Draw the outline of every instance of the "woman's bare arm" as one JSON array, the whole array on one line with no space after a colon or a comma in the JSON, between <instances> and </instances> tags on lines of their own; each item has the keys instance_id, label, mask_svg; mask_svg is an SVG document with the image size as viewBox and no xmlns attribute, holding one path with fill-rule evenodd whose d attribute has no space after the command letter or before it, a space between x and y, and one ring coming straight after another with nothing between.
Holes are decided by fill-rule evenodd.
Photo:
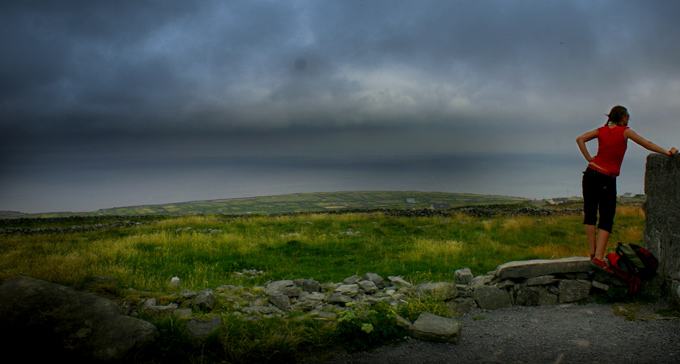
<instances>
[{"instance_id":1,"label":"woman's bare arm","mask_svg":"<svg viewBox=\"0 0 680 364\"><path fill-rule=\"evenodd\" d=\"M591 162L593 158L588 151L585 144L586 142L596 138L599 134L599 130L595 128L595 130L585 133L577 138L576 141L580 150L584 157L588 162Z\"/></svg>"},{"instance_id":2,"label":"woman's bare arm","mask_svg":"<svg viewBox=\"0 0 680 364\"><path fill-rule=\"evenodd\" d=\"M624 136L632 140L639 145L648 150L662 154L667 154L665 155L673 154L677 153L678 149L674 147L669 150L665 150L665 149L645 139L639 135L631 129L628 129L624 132Z\"/></svg>"}]
</instances>

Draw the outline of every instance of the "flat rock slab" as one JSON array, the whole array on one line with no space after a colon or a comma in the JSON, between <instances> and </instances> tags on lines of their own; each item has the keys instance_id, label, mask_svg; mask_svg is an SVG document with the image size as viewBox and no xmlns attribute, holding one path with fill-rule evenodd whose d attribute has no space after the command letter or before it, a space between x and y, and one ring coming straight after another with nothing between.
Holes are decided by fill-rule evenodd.
<instances>
[{"instance_id":1,"label":"flat rock slab","mask_svg":"<svg viewBox=\"0 0 680 364\"><path fill-rule=\"evenodd\" d=\"M461 325L458 321L442 317L429 313L420 313L418 318L411 327L411 336L422 340L440 342L446 342L457 343L460 337Z\"/></svg>"},{"instance_id":2,"label":"flat rock slab","mask_svg":"<svg viewBox=\"0 0 680 364\"><path fill-rule=\"evenodd\" d=\"M519 261L509 262L498 266L495 275L499 279L517 278L529 278L555 274L562 273L572 273L587 272L591 271L590 260L588 257L571 257L548 260L543 259L535 260Z\"/></svg>"}]
</instances>

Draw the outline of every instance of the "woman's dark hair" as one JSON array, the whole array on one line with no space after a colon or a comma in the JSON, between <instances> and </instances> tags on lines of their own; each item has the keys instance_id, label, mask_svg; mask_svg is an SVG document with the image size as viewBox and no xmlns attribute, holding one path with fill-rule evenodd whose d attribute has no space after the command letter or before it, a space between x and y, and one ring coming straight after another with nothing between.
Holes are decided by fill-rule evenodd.
<instances>
[{"instance_id":1,"label":"woman's dark hair","mask_svg":"<svg viewBox=\"0 0 680 364\"><path fill-rule=\"evenodd\" d=\"M613 107L608 115L608 119L606 124L604 125L608 125L611 121L615 124L619 125L624 116L629 116L628 112L626 108L622 106L616 106L614 107Z\"/></svg>"}]
</instances>

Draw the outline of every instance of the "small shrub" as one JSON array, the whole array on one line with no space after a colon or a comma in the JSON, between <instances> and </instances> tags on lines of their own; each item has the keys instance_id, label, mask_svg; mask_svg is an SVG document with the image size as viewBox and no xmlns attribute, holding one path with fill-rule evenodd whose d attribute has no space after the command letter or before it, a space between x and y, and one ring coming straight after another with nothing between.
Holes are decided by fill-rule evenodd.
<instances>
[{"instance_id":1,"label":"small shrub","mask_svg":"<svg viewBox=\"0 0 680 364\"><path fill-rule=\"evenodd\" d=\"M399 306L397 313L407 320L411 322L415 321L421 313L426 312L445 317L452 317L452 312L444 301L430 295L423 295L416 297L411 297L407 303Z\"/></svg>"},{"instance_id":2,"label":"small shrub","mask_svg":"<svg viewBox=\"0 0 680 364\"><path fill-rule=\"evenodd\" d=\"M337 320L339 338L352 350L365 350L379 346L389 342L394 341L404 336L404 330L398 325L395 311L388 303L380 302L370 307L362 308L351 305L349 309L340 313L338 321Z\"/></svg>"}]
</instances>

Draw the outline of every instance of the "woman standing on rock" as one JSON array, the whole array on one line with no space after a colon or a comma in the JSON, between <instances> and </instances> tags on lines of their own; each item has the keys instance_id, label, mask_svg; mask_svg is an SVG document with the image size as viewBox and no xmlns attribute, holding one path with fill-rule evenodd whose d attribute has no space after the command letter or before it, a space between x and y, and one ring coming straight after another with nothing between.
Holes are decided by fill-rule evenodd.
<instances>
[{"instance_id":1,"label":"woman standing on rock","mask_svg":"<svg viewBox=\"0 0 680 364\"><path fill-rule=\"evenodd\" d=\"M589 163L582 180L584 207L584 223L591 254L591 265L612 273L603 259L609 237L612 230L614 217L616 209L616 178L619 174L621 166L627 146L628 139L651 151L667 155L671 157L679 151L674 147L667 151L655 144L644 139L628 127L629 114L626 108L622 106L614 106L608 116L608 121L604 126L579 136L576 140L582 154ZM592 157L584 143L597 138L598 146L597 156ZM598 211L599 209L599 224L596 228Z\"/></svg>"}]
</instances>

